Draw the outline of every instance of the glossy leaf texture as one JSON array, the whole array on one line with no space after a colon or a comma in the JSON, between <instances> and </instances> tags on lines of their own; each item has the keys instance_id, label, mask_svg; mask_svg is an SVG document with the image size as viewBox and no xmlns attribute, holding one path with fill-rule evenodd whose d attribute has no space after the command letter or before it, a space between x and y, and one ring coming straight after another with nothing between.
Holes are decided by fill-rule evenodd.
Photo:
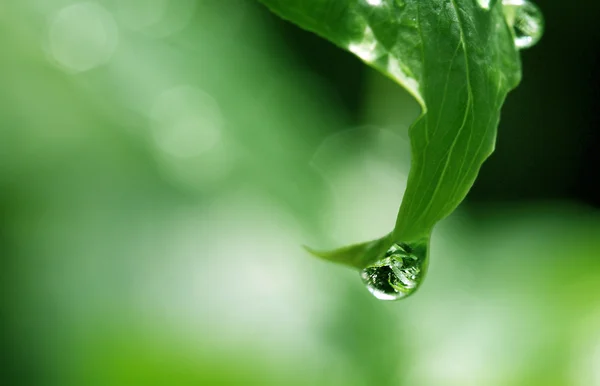
<instances>
[{"instance_id":1,"label":"glossy leaf texture","mask_svg":"<svg viewBox=\"0 0 600 386\"><path fill-rule=\"evenodd\" d=\"M326 259L362 268L376 261L391 244L398 241L427 245L434 225L457 208L473 184L482 164L494 150L501 107L508 92L519 84L521 73L520 58L500 1L462 0L259 0L278 15L329 40L356 55L403 86L421 104L422 112L410 129L412 160L410 173L394 230L381 239L324 253L314 253Z\"/></svg>"}]
</instances>

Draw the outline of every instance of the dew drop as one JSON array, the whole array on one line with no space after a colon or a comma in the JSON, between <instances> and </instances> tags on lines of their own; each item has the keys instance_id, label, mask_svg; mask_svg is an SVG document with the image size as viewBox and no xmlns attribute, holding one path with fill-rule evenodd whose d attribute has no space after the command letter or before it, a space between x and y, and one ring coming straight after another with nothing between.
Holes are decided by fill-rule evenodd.
<instances>
[{"instance_id":1,"label":"dew drop","mask_svg":"<svg viewBox=\"0 0 600 386\"><path fill-rule=\"evenodd\" d=\"M544 30L544 20L543 15L539 8L534 4L526 0L503 0L503 7L507 20L508 24L512 27L513 31L515 44L518 49L525 49L534 46L542 37Z\"/></svg>"},{"instance_id":2,"label":"dew drop","mask_svg":"<svg viewBox=\"0 0 600 386\"><path fill-rule=\"evenodd\" d=\"M490 6L490 0L478 0L479 5L484 9L489 10Z\"/></svg>"},{"instance_id":3,"label":"dew drop","mask_svg":"<svg viewBox=\"0 0 600 386\"><path fill-rule=\"evenodd\" d=\"M364 269L361 273L361 277L368 290L377 298L381 300L397 300L406 297L415 292L423 279L426 268L426 253L416 253L411 246L403 243L398 243L392 245L383 258L375 263Z\"/></svg>"},{"instance_id":4,"label":"dew drop","mask_svg":"<svg viewBox=\"0 0 600 386\"><path fill-rule=\"evenodd\" d=\"M363 35L359 41L352 42L348 47L348 50L356 55L364 61L368 63L373 63L384 55L382 48L378 42L372 30L369 26L365 26L363 33Z\"/></svg>"}]
</instances>

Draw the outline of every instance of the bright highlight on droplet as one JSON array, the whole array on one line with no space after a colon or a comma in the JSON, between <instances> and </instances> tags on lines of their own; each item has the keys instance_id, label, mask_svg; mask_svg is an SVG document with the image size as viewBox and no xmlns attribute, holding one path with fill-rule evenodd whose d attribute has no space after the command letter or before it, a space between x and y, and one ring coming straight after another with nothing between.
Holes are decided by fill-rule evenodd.
<instances>
[{"instance_id":1,"label":"bright highlight on droplet","mask_svg":"<svg viewBox=\"0 0 600 386\"><path fill-rule=\"evenodd\" d=\"M534 4L526 0L504 0L502 4L507 19L508 25L512 26L515 44L518 49L525 49L534 46L541 38L544 32L544 22L543 15L539 8Z\"/></svg>"},{"instance_id":2,"label":"bright highlight on droplet","mask_svg":"<svg viewBox=\"0 0 600 386\"><path fill-rule=\"evenodd\" d=\"M372 265L364 269L361 273L361 277L368 290L377 298L381 300L397 300L408 296L416 291L424 276L426 268L426 253L416 253L412 247L403 243L392 245L383 258Z\"/></svg>"},{"instance_id":3,"label":"bright highlight on droplet","mask_svg":"<svg viewBox=\"0 0 600 386\"><path fill-rule=\"evenodd\" d=\"M367 3L372 6L381 6L383 4L383 0L367 0Z\"/></svg>"},{"instance_id":4,"label":"bright highlight on droplet","mask_svg":"<svg viewBox=\"0 0 600 386\"><path fill-rule=\"evenodd\" d=\"M221 140L222 116L218 105L214 98L202 91L189 86L180 86L162 93L156 100L151 114L152 124L152 134L159 149L171 156L185 158L197 156L210 150Z\"/></svg>"},{"instance_id":5,"label":"bright highlight on droplet","mask_svg":"<svg viewBox=\"0 0 600 386\"><path fill-rule=\"evenodd\" d=\"M115 52L118 42L118 27L112 15L99 4L90 2L83 2L68 6L60 10L51 20L48 35L48 50L51 57L58 65L70 71L77 72L87 71L107 63Z\"/></svg>"}]
</instances>

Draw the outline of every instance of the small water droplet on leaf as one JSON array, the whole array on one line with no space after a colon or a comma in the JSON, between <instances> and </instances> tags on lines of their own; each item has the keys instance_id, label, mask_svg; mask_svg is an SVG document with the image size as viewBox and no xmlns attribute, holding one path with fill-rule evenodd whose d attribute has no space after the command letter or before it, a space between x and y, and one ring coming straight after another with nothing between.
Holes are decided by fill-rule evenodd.
<instances>
[{"instance_id":1,"label":"small water droplet on leaf","mask_svg":"<svg viewBox=\"0 0 600 386\"><path fill-rule=\"evenodd\" d=\"M366 0L369 5L373 6L378 7L383 5L383 0Z\"/></svg>"},{"instance_id":2,"label":"small water droplet on leaf","mask_svg":"<svg viewBox=\"0 0 600 386\"><path fill-rule=\"evenodd\" d=\"M524 49L534 46L542 37L544 30L544 20L543 15L539 8L534 4L526 0L503 0L503 6L507 21L513 30L515 44L518 49Z\"/></svg>"},{"instance_id":3,"label":"small water droplet on leaf","mask_svg":"<svg viewBox=\"0 0 600 386\"><path fill-rule=\"evenodd\" d=\"M392 245L383 258L375 263L365 268L361 273L361 277L368 290L377 298L381 300L397 300L410 295L417 289L423 279L426 268L426 253L416 253L409 245L402 243L398 243Z\"/></svg>"},{"instance_id":4,"label":"small water droplet on leaf","mask_svg":"<svg viewBox=\"0 0 600 386\"><path fill-rule=\"evenodd\" d=\"M490 0L478 0L479 5L484 9L489 10L490 6Z\"/></svg>"}]
</instances>

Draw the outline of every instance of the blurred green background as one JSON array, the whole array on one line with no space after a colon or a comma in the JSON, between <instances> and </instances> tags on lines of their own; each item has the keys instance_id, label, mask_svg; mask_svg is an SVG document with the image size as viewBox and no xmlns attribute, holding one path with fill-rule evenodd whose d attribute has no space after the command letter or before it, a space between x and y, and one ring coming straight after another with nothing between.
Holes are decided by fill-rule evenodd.
<instances>
[{"instance_id":1,"label":"blurred green background","mask_svg":"<svg viewBox=\"0 0 600 386\"><path fill-rule=\"evenodd\" d=\"M408 126L418 114L417 106L404 91L338 48L275 17L253 0L4 0L0 2L0 326L1 384L58 386L233 385L600 385L600 211L599 38L597 1L538 2L546 15L547 35L537 47L523 52L524 81L505 103L496 153L485 165L466 203L435 230L428 277L416 295L398 303L379 302L364 289L356 272L309 257L300 245L337 246L383 235L393 227L409 167Z\"/></svg>"}]
</instances>

